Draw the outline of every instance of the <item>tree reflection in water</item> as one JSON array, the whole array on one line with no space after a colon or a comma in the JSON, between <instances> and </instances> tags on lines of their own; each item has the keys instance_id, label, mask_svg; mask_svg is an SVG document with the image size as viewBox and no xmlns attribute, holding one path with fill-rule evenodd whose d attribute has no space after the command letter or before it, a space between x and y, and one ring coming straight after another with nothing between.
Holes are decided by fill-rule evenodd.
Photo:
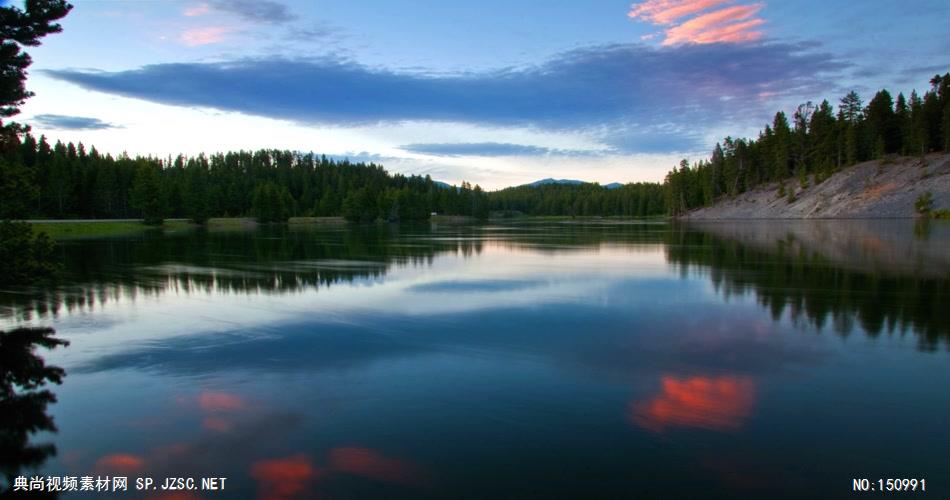
<instances>
[{"instance_id":1,"label":"tree reflection in water","mask_svg":"<svg viewBox=\"0 0 950 500\"><path fill-rule=\"evenodd\" d=\"M48 404L56 402L56 397L51 391L45 388L48 383L60 384L65 373L62 368L46 365L45 360L35 353L37 346L49 349L68 345L67 341L56 338L53 328L19 328L8 331L0 331L0 468L4 477L0 484L0 497L11 495L14 478L24 469L35 469L57 452L53 444L34 444L30 442L30 436L40 431L53 432L57 430L52 418L47 412ZM56 493L47 493L46 498L54 498Z\"/></svg>"}]
</instances>

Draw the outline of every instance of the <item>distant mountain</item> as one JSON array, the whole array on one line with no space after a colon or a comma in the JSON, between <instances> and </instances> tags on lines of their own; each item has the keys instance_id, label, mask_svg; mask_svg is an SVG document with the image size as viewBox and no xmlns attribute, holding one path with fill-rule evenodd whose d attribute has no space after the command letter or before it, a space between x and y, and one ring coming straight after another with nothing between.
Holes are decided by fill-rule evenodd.
<instances>
[{"instance_id":1,"label":"distant mountain","mask_svg":"<svg viewBox=\"0 0 950 500\"><path fill-rule=\"evenodd\" d=\"M585 184L585 182L580 180L560 179L547 178L545 179L539 180L525 185L525 186L536 187L543 185L555 184L568 185L578 185Z\"/></svg>"},{"instance_id":2,"label":"distant mountain","mask_svg":"<svg viewBox=\"0 0 950 500\"><path fill-rule=\"evenodd\" d=\"M449 184L441 181L433 181L433 185L434 184L438 187L445 189L447 189L453 187Z\"/></svg>"},{"instance_id":3,"label":"distant mountain","mask_svg":"<svg viewBox=\"0 0 950 500\"><path fill-rule=\"evenodd\" d=\"M547 178L527 184L522 186L535 187L546 185L556 184L561 185L575 185L588 184L588 182L579 180L569 179L562 179ZM607 189L617 189L624 185L620 183L614 182L603 186Z\"/></svg>"}]
</instances>

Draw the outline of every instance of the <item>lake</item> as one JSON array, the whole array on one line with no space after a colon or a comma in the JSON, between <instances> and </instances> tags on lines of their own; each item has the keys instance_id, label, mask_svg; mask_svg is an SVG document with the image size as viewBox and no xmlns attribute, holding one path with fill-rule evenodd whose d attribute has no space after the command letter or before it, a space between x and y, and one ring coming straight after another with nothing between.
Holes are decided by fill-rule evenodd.
<instances>
[{"instance_id":1,"label":"lake","mask_svg":"<svg viewBox=\"0 0 950 500\"><path fill-rule=\"evenodd\" d=\"M64 241L58 250L66 270L57 287L0 295L0 326L51 325L71 346L36 352L67 372L62 384L50 386L59 401L48 406L59 432L39 433L31 441L54 444L58 453L22 475L123 476L134 478L226 477L225 492L197 491L175 496L158 488L150 498L623 497L841 498L852 493L854 479L924 479L929 495L950 495L950 390L950 224L903 221L728 222L686 225L657 222L536 222L465 225L344 226L147 234L131 238Z\"/></svg>"}]
</instances>

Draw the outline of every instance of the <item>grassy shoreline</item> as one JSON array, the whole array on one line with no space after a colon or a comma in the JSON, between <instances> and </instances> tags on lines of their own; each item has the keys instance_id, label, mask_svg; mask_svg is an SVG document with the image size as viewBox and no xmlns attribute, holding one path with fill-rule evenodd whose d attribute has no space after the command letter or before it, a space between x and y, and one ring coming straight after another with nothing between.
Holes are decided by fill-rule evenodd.
<instances>
[{"instance_id":1,"label":"grassy shoreline","mask_svg":"<svg viewBox=\"0 0 950 500\"><path fill-rule=\"evenodd\" d=\"M152 226L146 225L140 220L60 220L37 221L28 221L36 232L45 232L51 239L68 239L91 238L121 236L130 236L151 231L174 232L198 229L200 226L184 219L176 219L166 220L162 226ZM208 220L207 229L212 230L233 230L248 229L257 227L257 222L252 218L241 218L212 218ZM293 217L287 223L291 225L319 225L342 224L346 221L341 217Z\"/></svg>"},{"instance_id":2,"label":"grassy shoreline","mask_svg":"<svg viewBox=\"0 0 950 500\"><path fill-rule=\"evenodd\" d=\"M154 231L171 232L193 230L201 227L184 219L170 219L160 226L149 226L138 220L50 220L46 221L34 220L29 222L36 231L44 232L50 237L57 240L70 239L128 236ZM513 217L492 217L488 222L552 222L569 221L578 222L632 220L661 220L665 217L635 218L616 216L602 217L538 216L520 215ZM234 217L236 218L210 218L207 224L207 230L239 230L256 228L258 224L253 218ZM287 224L293 227L339 225L348 224L343 217L291 217ZM432 216L429 222L447 224L467 224L478 222L475 218L467 216L440 216Z\"/></svg>"},{"instance_id":3,"label":"grassy shoreline","mask_svg":"<svg viewBox=\"0 0 950 500\"><path fill-rule=\"evenodd\" d=\"M53 239L66 239L92 237L124 236L158 230L165 231L172 231L188 229L194 225L186 221L167 221L161 226L149 226L139 221L84 221L65 221L31 222L33 229L38 232L43 232Z\"/></svg>"}]
</instances>

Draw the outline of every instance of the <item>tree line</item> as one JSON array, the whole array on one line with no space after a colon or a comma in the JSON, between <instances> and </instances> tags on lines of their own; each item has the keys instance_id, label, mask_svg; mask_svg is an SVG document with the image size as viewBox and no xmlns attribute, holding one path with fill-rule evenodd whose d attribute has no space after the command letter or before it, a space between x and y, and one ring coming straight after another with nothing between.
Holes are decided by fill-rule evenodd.
<instances>
[{"instance_id":1,"label":"tree line","mask_svg":"<svg viewBox=\"0 0 950 500\"><path fill-rule=\"evenodd\" d=\"M525 213L529 215L590 216L641 216L662 215L666 209L663 186L657 183L633 183L614 188L609 188L593 183L582 184L544 184L536 186L527 185L508 188L490 193L489 200L493 211Z\"/></svg>"},{"instance_id":2,"label":"tree line","mask_svg":"<svg viewBox=\"0 0 950 500\"><path fill-rule=\"evenodd\" d=\"M887 89L878 91L866 106L856 92L852 91L838 101L837 114L827 99L817 105L807 102L797 107L790 122L786 114L780 110L756 139L736 139L728 137L716 145L709 159L690 165L686 159L669 172L664 181L668 214L675 216L695 208L712 204L724 196L733 196L763 184L777 183L777 195L793 201L797 191L822 182L840 169L869 160L878 160L890 155L923 155L939 151L950 151L950 73L934 76L930 81L931 88L921 96L914 90L907 99L902 92L895 99Z\"/></svg>"},{"instance_id":3,"label":"tree line","mask_svg":"<svg viewBox=\"0 0 950 500\"><path fill-rule=\"evenodd\" d=\"M4 211L12 218L143 218L147 223L158 224L165 218L187 218L202 224L210 217L253 216L264 222L282 222L293 216L342 216L352 221L395 220L425 220L432 212L485 218L488 214L488 196L481 188L465 182L459 187L447 187L429 178L388 173L383 167L373 163L357 163L297 152L274 150L244 151L161 159L155 157L101 154L93 147L87 151L83 144L56 142L52 147L42 135L38 140L27 132L2 158L5 168Z\"/></svg>"}]
</instances>

